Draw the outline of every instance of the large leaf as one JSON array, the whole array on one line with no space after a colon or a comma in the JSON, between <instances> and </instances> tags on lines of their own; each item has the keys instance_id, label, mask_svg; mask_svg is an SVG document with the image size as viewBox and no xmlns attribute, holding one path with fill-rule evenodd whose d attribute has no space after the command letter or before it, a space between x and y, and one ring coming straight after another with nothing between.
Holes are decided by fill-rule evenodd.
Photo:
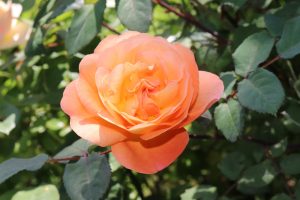
<instances>
[{"instance_id":1,"label":"large leaf","mask_svg":"<svg viewBox=\"0 0 300 200\"><path fill-rule=\"evenodd\" d=\"M148 29L151 22L152 16L152 5L151 0L120 0L118 5L117 12L118 16L120 20L128 29L142 32L146 32Z\"/></svg>"},{"instance_id":2,"label":"large leaf","mask_svg":"<svg viewBox=\"0 0 300 200\"><path fill-rule=\"evenodd\" d=\"M109 186L111 173L109 165L107 160L105 156L102 156L94 152L87 157L82 157L78 162L71 164L66 165L63 177L64 185L68 194L71 199L82 200L88 199L91 200L97 200L100 198L102 198Z\"/></svg>"},{"instance_id":3,"label":"large leaf","mask_svg":"<svg viewBox=\"0 0 300 200\"><path fill-rule=\"evenodd\" d=\"M300 36L299 38L300 32L300 16L298 16L287 21L284 27L281 39L279 41L276 46L279 54L282 58L288 59L292 58L298 54L300 53Z\"/></svg>"},{"instance_id":4,"label":"large leaf","mask_svg":"<svg viewBox=\"0 0 300 200\"><path fill-rule=\"evenodd\" d=\"M238 101L231 99L226 103L222 103L216 107L214 115L215 117L216 126L221 130L223 134L226 138L227 139L233 142L236 141L237 137L240 135L244 125L244 114L242 106L240 105Z\"/></svg>"},{"instance_id":5,"label":"large leaf","mask_svg":"<svg viewBox=\"0 0 300 200\"><path fill-rule=\"evenodd\" d=\"M48 159L48 155L44 154L40 154L32 158L26 159L12 158L0 164L0 183L4 182L7 179L17 173L23 170L34 171L35 171L39 169L45 164Z\"/></svg>"},{"instance_id":6,"label":"large leaf","mask_svg":"<svg viewBox=\"0 0 300 200\"><path fill-rule=\"evenodd\" d=\"M231 180L235 180L238 179L239 176L242 171L246 166L245 159L246 161L246 158L242 153L238 152L234 152L229 154L219 163L218 167L225 176Z\"/></svg>"},{"instance_id":7,"label":"large leaf","mask_svg":"<svg viewBox=\"0 0 300 200\"><path fill-rule=\"evenodd\" d=\"M271 162L272 161L267 160L263 162L254 166L250 167L244 171L244 172L238 182L238 183L240 186L244 186L252 188L256 188L263 187L271 183L274 179L277 174L277 172L273 166Z\"/></svg>"},{"instance_id":8,"label":"large leaf","mask_svg":"<svg viewBox=\"0 0 300 200\"><path fill-rule=\"evenodd\" d=\"M12 198L12 200L59 200L60 198L59 193L55 185L49 185L51 184L47 185L40 186L30 190L18 191Z\"/></svg>"},{"instance_id":9,"label":"large leaf","mask_svg":"<svg viewBox=\"0 0 300 200\"><path fill-rule=\"evenodd\" d=\"M187 189L186 189L184 193L180 195L181 200L216 200L217 198L217 188L213 186L206 185L202 185L197 187L197 186Z\"/></svg>"},{"instance_id":10,"label":"large leaf","mask_svg":"<svg viewBox=\"0 0 300 200\"><path fill-rule=\"evenodd\" d=\"M265 31L261 31L263 32L256 33L246 38L242 43L235 51L233 55L233 57L235 65L235 72L240 75L243 76L247 76L249 72L251 72L255 70L258 66L261 63L267 59L270 53L274 43L274 39Z\"/></svg>"},{"instance_id":11,"label":"large leaf","mask_svg":"<svg viewBox=\"0 0 300 200\"><path fill-rule=\"evenodd\" d=\"M105 7L105 0L99 0L96 4L92 5L84 5L81 9L77 10L73 19L69 30L68 31L66 38L66 47L69 53L72 54L76 53L92 41L95 36L99 33L101 27L101 23L103 19L103 15Z\"/></svg>"},{"instance_id":12,"label":"large leaf","mask_svg":"<svg viewBox=\"0 0 300 200\"><path fill-rule=\"evenodd\" d=\"M292 198L287 195L283 193L279 194L278 194L272 197L271 200L292 200Z\"/></svg>"},{"instance_id":13,"label":"large leaf","mask_svg":"<svg viewBox=\"0 0 300 200\"><path fill-rule=\"evenodd\" d=\"M265 113L269 113L273 114L276 113L283 101L285 96L283 88L280 82L274 74L266 70L262 69L259 69L254 72L246 79L240 82L238 86L238 98L241 104L246 107L255 111Z\"/></svg>"},{"instance_id":14,"label":"large leaf","mask_svg":"<svg viewBox=\"0 0 300 200\"><path fill-rule=\"evenodd\" d=\"M273 10L272 9L270 13L268 13L264 16L264 20L267 28L270 33L274 36L281 36L285 23L290 19L294 17L299 16L300 12L300 3L296 1L287 1L284 7L273 12Z\"/></svg>"},{"instance_id":15,"label":"large leaf","mask_svg":"<svg viewBox=\"0 0 300 200\"><path fill-rule=\"evenodd\" d=\"M293 154L286 156L283 157L280 163L280 165L284 173L291 175L298 174L300 174L300 155L298 152L297 154Z\"/></svg>"}]
</instances>

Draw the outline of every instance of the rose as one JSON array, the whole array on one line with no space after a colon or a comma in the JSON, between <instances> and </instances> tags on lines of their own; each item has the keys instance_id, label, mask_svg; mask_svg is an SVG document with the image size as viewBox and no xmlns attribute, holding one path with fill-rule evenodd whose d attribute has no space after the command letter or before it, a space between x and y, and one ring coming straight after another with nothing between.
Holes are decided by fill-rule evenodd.
<instances>
[{"instance_id":1,"label":"rose","mask_svg":"<svg viewBox=\"0 0 300 200\"><path fill-rule=\"evenodd\" d=\"M168 166L180 155L187 145L189 137L184 127L202 114L215 102L221 97L224 88L221 80L214 74L198 70L193 54L190 50L178 44L171 44L162 38L136 32L128 32L119 36L109 36L98 45L93 54L86 55L80 63L79 70L79 78L70 83L65 89L61 103L62 110L70 116L70 126L80 137L102 147L111 146L112 153L123 166L141 173L154 173Z\"/></svg>"},{"instance_id":2,"label":"rose","mask_svg":"<svg viewBox=\"0 0 300 200\"><path fill-rule=\"evenodd\" d=\"M24 22L17 19L20 15L22 10L22 6L19 4L13 4L9 1L6 5L3 1L0 0L0 50L3 49L11 48L19 45L23 45L29 37L30 31L31 33L31 28L29 24Z\"/></svg>"}]
</instances>

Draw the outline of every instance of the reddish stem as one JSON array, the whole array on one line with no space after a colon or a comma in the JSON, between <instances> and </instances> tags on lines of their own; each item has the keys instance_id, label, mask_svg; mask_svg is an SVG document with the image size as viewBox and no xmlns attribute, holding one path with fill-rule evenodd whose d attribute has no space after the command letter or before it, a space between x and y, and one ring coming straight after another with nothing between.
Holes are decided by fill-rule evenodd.
<instances>
[{"instance_id":1,"label":"reddish stem","mask_svg":"<svg viewBox=\"0 0 300 200\"><path fill-rule=\"evenodd\" d=\"M50 163L59 163L61 161L76 161L80 159L81 157L85 157L87 155L83 155L81 156L66 157L64 158L55 158L57 159L52 158L47 161ZM99 155L103 155L107 154L111 152L111 150L106 150L108 151L100 152L99 151Z\"/></svg>"},{"instance_id":2,"label":"reddish stem","mask_svg":"<svg viewBox=\"0 0 300 200\"><path fill-rule=\"evenodd\" d=\"M277 56L268 61L260 67L264 68L267 68L268 66L281 59L281 58L278 54Z\"/></svg>"},{"instance_id":3,"label":"reddish stem","mask_svg":"<svg viewBox=\"0 0 300 200\"><path fill-rule=\"evenodd\" d=\"M211 34L213 36L219 41L224 44L228 44L228 40L219 35L205 26L196 19L191 15L189 13L185 13L171 6L165 2L161 0L152 0L152 2L159 5L163 7L169 11L173 13L179 17L183 18L184 19L188 22L194 25L200 29Z\"/></svg>"},{"instance_id":4,"label":"reddish stem","mask_svg":"<svg viewBox=\"0 0 300 200\"><path fill-rule=\"evenodd\" d=\"M118 35L120 35L120 32L119 32L107 24L108 23L102 22L102 26L106 27L107 29L114 33Z\"/></svg>"}]
</instances>

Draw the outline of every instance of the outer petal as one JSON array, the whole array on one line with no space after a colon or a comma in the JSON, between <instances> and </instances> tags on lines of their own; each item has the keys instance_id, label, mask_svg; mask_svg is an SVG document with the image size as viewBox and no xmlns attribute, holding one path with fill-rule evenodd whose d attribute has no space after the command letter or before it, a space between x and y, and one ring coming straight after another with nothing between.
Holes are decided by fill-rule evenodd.
<instances>
[{"instance_id":1,"label":"outer petal","mask_svg":"<svg viewBox=\"0 0 300 200\"><path fill-rule=\"evenodd\" d=\"M70 121L70 125L74 132L82 138L87 140L95 144L102 146L109 146L116 143L121 141L128 137L124 132L120 131L116 128L111 126L96 116L89 113L83 106L77 94L76 89L76 82L79 80L75 80L68 85L65 90L61 102L61 107L65 113L69 115L71 119Z\"/></svg>"},{"instance_id":2,"label":"outer petal","mask_svg":"<svg viewBox=\"0 0 300 200\"><path fill-rule=\"evenodd\" d=\"M13 47L24 44L29 37L30 31L31 33L31 29L30 25L24 22L19 21L15 19L13 19L12 24L9 31L8 31L0 41L0 49L12 48Z\"/></svg>"},{"instance_id":3,"label":"outer petal","mask_svg":"<svg viewBox=\"0 0 300 200\"><path fill-rule=\"evenodd\" d=\"M133 31L129 31L119 36L117 35L113 35L109 36L101 41L99 45L96 48L94 52L96 53L100 53L106 50L106 49L111 47L119 43L124 40L128 39L133 36L135 36L141 34L141 33Z\"/></svg>"},{"instance_id":4,"label":"outer petal","mask_svg":"<svg viewBox=\"0 0 300 200\"><path fill-rule=\"evenodd\" d=\"M0 1L0 41L1 41L5 34L9 31L12 20L12 8L11 2L7 3L7 4L2 1Z\"/></svg>"},{"instance_id":5,"label":"outer petal","mask_svg":"<svg viewBox=\"0 0 300 200\"><path fill-rule=\"evenodd\" d=\"M182 124L182 126L183 126L191 122L197 118L213 105L214 103L220 99L224 91L224 86L222 80L216 75L215 74L203 71L199 71L199 91L198 96L195 103L189 112L188 117Z\"/></svg>"},{"instance_id":6,"label":"outer petal","mask_svg":"<svg viewBox=\"0 0 300 200\"><path fill-rule=\"evenodd\" d=\"M112 153L121 164L127 168L136 171L140 173L149 174L155 173L163 169L168 166L182 153L186 146L188 142L189 138L187 132L182 127L181 129L175 130L170 131L154 139L146 141L132 141L132 140L121 142L112 146Z\"/></svg>"}]
</instances>

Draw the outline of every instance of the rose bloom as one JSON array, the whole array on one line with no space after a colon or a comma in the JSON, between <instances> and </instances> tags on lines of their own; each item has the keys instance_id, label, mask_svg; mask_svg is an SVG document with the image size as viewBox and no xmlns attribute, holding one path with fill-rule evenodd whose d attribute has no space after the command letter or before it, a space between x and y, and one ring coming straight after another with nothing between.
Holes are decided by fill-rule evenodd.
<instances>
[{"instance_id":1,"label":"rose bloom","mask_svg":"<svg viewBox=\"0 0 300 200\"><path fill-rule=\"evenodd\" d=\"M29 37L31 30L31 26L27 23L24 22L17 19L20 15L22 10L22 6L19 4L13 4L9 1L7 4L0 0L0 50L3 49L11 48L16 46L25 44L26 41Z\"/></svg>"},{"instance_id":2,"label":"rose bloom","mask_svg":"<svg viewBox=\"0 0 300 200\"><path fill-rule=\"evenodd\" d=\"M127 32L119 36L113 35L102 40L93 53L84 57L79 66L79 78L70 83L65 89L61 103L62 110L70 116L70 126L80 137L102 147L111 146L112 153L120 164L139 173L151 174L161 170L168 166L182 153L189 141L189 136L184 126L190 123L202 114L215 102L221 97L224 89L223 84L219 77L211 73L199 71L192 52L188 49L179 44L171 44L161 37L154 37L147 34L135 32Z\"/></svg>"}]
</instances>

